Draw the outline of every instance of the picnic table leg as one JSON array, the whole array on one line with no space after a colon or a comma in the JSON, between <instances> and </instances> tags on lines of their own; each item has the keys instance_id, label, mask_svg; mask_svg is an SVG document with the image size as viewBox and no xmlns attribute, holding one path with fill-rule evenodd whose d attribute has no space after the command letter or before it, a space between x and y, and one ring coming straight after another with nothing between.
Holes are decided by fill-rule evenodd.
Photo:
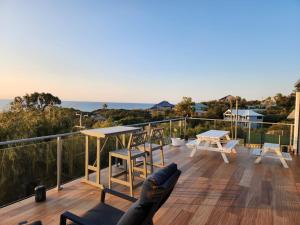
<instances>
[{"instance_id":1,"label":"picnic table leg","mask_svg":"<svg viewBox=\"0 0 300 225\"><path fill-rule=\"evenodd\" d=\"M284 158L283 157L281 152L279 151L281 150L276 150L276 154L278 155L279 159L281 162L284 168L289 168Z\"/></svg>"},{"instance_id":2,"label":"picnic table leg","mask_svg":"<svg viewBox=\"0 0 300 225\"><path fill-rule=\"evenodd\" d=\"M284 158L282 156L278 158L280 159L280 160L284 168L289 168Z\"/></svg>"},{"instance_id":3,"label":"picnic table leg","mask_svg":"<svg viewBox=\"0 0 300 225\"><path fill-rule=\"evenodd\" d=\"M190 155L190 157L193 157L195 155L197 148L197 146L195 145Z\"/></svg>"},{"instance_id":4,"label":"picnic table leg","mask_svg":"<svg viewBox=\"0 0 300 225\"><path fill-rule=\"evenodd\" d=\"M256 164L260 163L262 159L262 156L261 156L257 157L257 159L255 161Z\"/></svg>"},{"instance_id":5,"label":"picnic table leg","mask_svg":"<svg viewBox=\"0 0 300 225\"><path fill-rule=\"evenodd\" d=\"M222 157L225 163L229 163L228 159L225 153L223 152L221 152Z\"/></svg>"},{"instance_id":6,"label":"picnic table leg","mask_svg":"<svg viewBox=\"0 0 300 225\"><path fill-rule=\"evenodd\" d=\"M229 161L225 153L223 153L225 152L220 152L223 159L225 163L229 163ZM216 142L217 145L220 150L221 151L223 150L223 147L220 141L220 140Z\"/></svg>"},{"instance_id":7,"label":"picnic table leg","mask_svg":"<svg viewBox=\"0 0 300 225\"><path fill-rule=\"evenodd\" d=\"M265 156L263 155L267 153L267 150L263 149L262 150L260 156L258 157L257 158L255 161L256 164L260 163L262 159L263 156Z\"/></svg>"},{"instance_id":8,"label":"picnic table leg","mask_svg":"<svg viewBox=\"0 0 300 225\"><path fill-rule=\"evenodd\" d=\"M197 150L197 145L200 145L201 141L197 142L199 143L196 142L190 155L190 157L193 157L195 154Z\"/></svg>"}]
</instances>

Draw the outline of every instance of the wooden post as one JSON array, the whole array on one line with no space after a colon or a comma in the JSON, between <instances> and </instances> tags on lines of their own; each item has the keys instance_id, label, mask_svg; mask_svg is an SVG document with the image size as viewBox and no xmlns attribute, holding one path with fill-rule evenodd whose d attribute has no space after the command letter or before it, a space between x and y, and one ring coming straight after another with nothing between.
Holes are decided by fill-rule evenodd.
<instances>
[{"instance_id":1,"label":"wooden post","mask_svg":"<svg viewBox=\"0 0 300 225\"><path fill-rule=\"evenodd\" d=\"M62 142L61 137L57 137L57 190L61 190L62 189L61 182L62 165Z\"/></svg>"},{"instance_id":2,"label":"wooden post","mask_svg":"<svg viewBox=\"0 0 300 225\"><path fill-rule=\"evenodd\" d=\"M125 148L126 148L126 135L124 134L122 134L122 143Z\"/></svg>"},{"instance_id":3,"label":"wooden post","mask_svg":"<svg viewBox=\"0 0 300 225\"><path fill-rule=\"evenodd\" d=\"M187 130L187 118L185 116L184 123L184 135L188 135L186 134Z\"/></svg>"},{"instance_id":4,"label":"wooden post","mask_svg":"<svg viewBox=\"0 0 300 225\"><path fill-rule=\"evenodd\" d=\"M251 122L248 123L249 126L248 131L249 131L248 136L248 140L250 146L251 142L250 144L251 140Z\"/></svg>"},{"instance_id":5,"label":"wooden post","mask_svg":"<svg viewBox=\"0 0 300 225\"><path fill-rule=\"evenodd\" d=\"M88 169L89 163L89 138L86 134L85 139L85 180L88 181L89 179L89 173Z\"/></svg>"},{"instance_id":6,"label":"wooden post","mask_svg":"<svg viewBox=\"0 0 300 225\"><path fill-rule=\"evenodd\" d=\"M289 149L292 150L292 149L293 145L292 147L293 141L293 125L290 125L290 136Z\"/></svg>"},{"instance_id":7,"label":"wooden post","mask_svg":"<svg viewBox=\"0 0 300 225\"><path fill-rule=\"evenodd\" d=\"M148 126L148 135L150 135L151 131L151 123L149 123Z\"/></svg>"},{"instance_id":8,"label":"wooden post","mask_svg":"<svg viewBox=\"0 0 300 225\"><path fill-rule=\"evenodd\" d=\"M236 115L235 130L235 141L237 138L237 133L238 119L238 99L236 96Z\"/></svg>"},{"instance_id":9,"label":"wooden post","mask_svg":"<svg viewBox=\"0 0 300 225\"><path fill-rule=\"evenodd\" d=\"M124 147L124 148L128 147L126 145L126 135L124 134L122 134L122 144ZM127 160L124 160L123 158L122 162L123 170L124 168L127 172Z\"/></svg>"},{"instance_id":10,"label":"wooden post","mask_svg":"<svg viewBox=\"0 0 300 225\"><path fill-rule=\"evenodd\" d=\"M299 127L300 119L300 80L298 80L295 85L296 89L296 93L295 110L294 128L294 133L293 146L294 154L296 154L298 155L300 150L299 145L300 145L299 138L299 133L300 125Z\"/></svg>"},{"instance_id":11,"label":"wooden post","mask_svg":"<svg viewBox=\"0 0 300 225\"><path fill-rule=\"evenodd\" d=\"M279 135L278 140L279 145L281 145L281 135Z\"/></svg>"},{"instance_id":12,"label":"wooden post","mask_svg":"<svg viewBox=\"0 0 300 225\"><path fill-rule=\"evenodd\" d=\"M179 120L179 124L180 134L180 138L182 134L182 122L183 121Z\"/></svg>"},{"instance_id":13,"label":"wooden post","mask_svg":"<svg viewBox=\"0 0 300 225\"><path fill-rule=\"evenodd\" d=\"M97 147L96 152L97 150L96 155L96 183L97 185L100 184L100 174L101 176L100 169L100 154L101 146L101 142L100 138L97 138Z\"/></svg>"},{"instance_id":14,"label":"wooden post","mask_svg":"<svg viewBox=\"0 0 300 225\"><path fill-rule=\"evenodd\" d=\"M170 138L172 138L172 120L170 120Z\"/></svg>"}]
</instances>

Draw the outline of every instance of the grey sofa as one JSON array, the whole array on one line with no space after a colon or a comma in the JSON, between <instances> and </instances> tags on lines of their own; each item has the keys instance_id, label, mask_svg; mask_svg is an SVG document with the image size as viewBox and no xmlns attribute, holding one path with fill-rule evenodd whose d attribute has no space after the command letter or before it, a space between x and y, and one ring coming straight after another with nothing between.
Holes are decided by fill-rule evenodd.
<instances>
[{"instance_id":1,"label":"grey sofa","mask_svg":"<svg viewBox=\"0 0 300 225\"><path fill-rule=\"evenodd\" d=\"M155 214L162 205L166 202L174 188L181 173L181 171L177 169L177 165L173 163L158 171L149 176L143 183L140 198L137 199L109 189L102 190L101 199L100 203L80 217L68 211L62 214L60 220L60 225L66 225L68 220L72 221L73 224L86 225L153 225L152 219ZM105 203L105 198L106 194L111 194L129 201L133 202L130 208L125 212L118 209Z\"/></svg>"}]
</instances>

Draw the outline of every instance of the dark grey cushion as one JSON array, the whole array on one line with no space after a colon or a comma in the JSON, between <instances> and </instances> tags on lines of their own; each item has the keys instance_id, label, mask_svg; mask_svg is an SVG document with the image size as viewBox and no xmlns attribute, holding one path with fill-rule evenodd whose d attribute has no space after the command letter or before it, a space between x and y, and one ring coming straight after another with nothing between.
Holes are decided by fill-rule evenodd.
<instances>
[{"instance_id":1,"label":"dark grey cushion","mask_svg":"<svg viewBox=\"0 0 300 225\"><path fill-rule=\"evenodd\" d=\"M132 205L129 209L122 217L118 223L118 225L140 225L147 219L145 218L151 219L154 214L158 208L162 205L161 201L165 202L165 201L169 195L169 190L171 190L175 185L179 175L178 174L177 165L175 164L170 164L170 165L158 171L146 179L142 187L141 195L139 200ZM176 180L174 175L178 175Z\"/></svg>"},{"instance_id":2,"label":"dark grey cushion","mask_svg":"<svg viewBox=\"0 0 300 225\"><path fill-rule=\"evenodd\" d=\"M138 201L131 205L131 206L127 211L121 218L117 224L118 225L140 225L144 222L150 211L152 206L150 205L145 206L140 204L140 203L139 199Z\"/></svg>"},{"instance_id":3,"label":"dark grey cushion","mask_svg":"<svg viewBox=\"0 0 300 225\"><path fill-rule=\"evenodd\" d=\"M141 193L140 198L140 202L142 205L146 205L150 204L157 203L161 200L162 196L166 190L166 187L162 185L177 171L177 165L173 163L169 165L162 169L161 169L148 177L143 184Z\"/></svg>"},{"instance_id":4,"label":"dark grey cushion","mask_svg":"<svg viewBox=\"0 0 300 225\"><path fill-rule=\"evenodd\" d=\"M165 183L177 170L177 165L174 163L171 164L159 170L155 173L150 176L149 175L149 180L153 182L156 186L159 186Z\"/></svg>"},{"instance_id":5,"label":"dark grey cushion","mask_svg":"<svg viewBox=\"0 0 300 225\"><path fill-rule=\"evenodd\" d=\"M85 213L82 217L83 218L91 224L96 225L116 225L124 213L124 212L118 209L104 203L99 203L97 206L90 210Z\"/></svg>"},{"instance_id":6,"label":"dark grey cushion","mask_svg":"<svg viewBox=\"0 0 300 225\"><path fill-rule=\"evenodd\" d=\"M180 169L179 171L178 169L162 186L165 191L164 195L163 195L162 199L159 204L159 205L158 209L159 208L164 204L169 197L173 190L176 184L181 173Z\"/></svg>"}]
</instances>

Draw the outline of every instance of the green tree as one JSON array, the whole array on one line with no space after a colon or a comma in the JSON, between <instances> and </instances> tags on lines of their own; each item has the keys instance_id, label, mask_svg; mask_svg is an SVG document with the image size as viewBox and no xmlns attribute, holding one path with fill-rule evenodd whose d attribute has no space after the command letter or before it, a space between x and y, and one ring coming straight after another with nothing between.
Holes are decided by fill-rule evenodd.
<instances>
[{"instance_id":1,"label":"green tree","mask_svg":"<svg viewBox=\"0 0 300 225\"><path fill-rule=\"evenodd\" d=\"M108 107L108 106L105 102L102 106L102 107L105 111Z\"/></svg>"},{"instance_id":2,"label":"green tree","mask_svg":"<svg viewBox=\"0 0 300 225\"><path fill-rule=\"evenodd\" d=\"M176 114L180 116L192 116L195 110L194 105L195 107L195 102L193 102L191 97L183 97L181 102L180 102L176 105L174 109Z\"/></svg>"},{"instance_id":3,"label":"green tree","mask_svg":"<svg viewBox=\"0 0 300 225\"><path fill-rule=\"evenodd\" d=\"M18 96L14 98L14 100L11 104L11 109L12 111L29 110L39 110L44 111L46 107L52 107L55 105L61 105L61 100L56 96L51 95L53 94L47 93L41 93L35 92L31 94L27 94L22 97Z\"/></svg>"}]
</instances>

